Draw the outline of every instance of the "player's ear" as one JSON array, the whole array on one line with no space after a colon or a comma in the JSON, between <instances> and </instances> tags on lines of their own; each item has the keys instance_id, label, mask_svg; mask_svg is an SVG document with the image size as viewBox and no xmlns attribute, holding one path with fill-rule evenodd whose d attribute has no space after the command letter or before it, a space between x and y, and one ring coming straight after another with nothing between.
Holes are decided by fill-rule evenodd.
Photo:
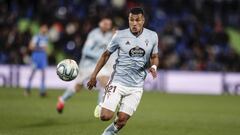
<instances>
[{"instance_id":1,"label":"player's ear","mask_svg":"<svg viewBox=\"0 0 240 135\"><path fill-rule=\"evenodd\" d=\"M98 24L99 27L101 27L101 21L99 21Z\"/></svg>"},{"instance_id":2,"label":"player's ear","mask_svg":"<svg viewBox=\"0 0 240 135\"><path fill-rule=\"evenodd\" d=\"M145 18L146 17L142 16L143 24L145 23Z\"/></svg>"}]
</instances>

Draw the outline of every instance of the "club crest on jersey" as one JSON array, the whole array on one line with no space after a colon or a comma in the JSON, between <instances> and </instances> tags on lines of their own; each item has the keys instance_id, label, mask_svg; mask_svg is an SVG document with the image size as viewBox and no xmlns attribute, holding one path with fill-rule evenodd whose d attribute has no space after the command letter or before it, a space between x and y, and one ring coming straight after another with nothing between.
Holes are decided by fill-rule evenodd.
<instances>
[{"instance_id":1,"label":"club crest on jersey","mask_svg":"<svg viewBox=\"0 0 240 135\"><path fill-rule=\"evenodd\" d=\"M126 45L130 45L130 42L128 41L124 44Z\"/></svg>"},{"instance_id":2,"label":"club crest on jersey","mask_svg":"<svg viewBox=\"0 0 240 135\"><path fill-rule=\"evenodd\" d=\"M137 46L129 50L129 55L132 57L143 57L145 54L145 50L144 49L139 47L140 46Z\"/></svg>"},{"instance_id":3,"label":"club crest on jersey","mask_svg":"<svg viewBox=\"0 0 240 135\"><path fill-rule=\"evenodd\" d=\"M147 38L145 41L146 46L148 46L149 40Z\"/></svg>"}]
</instances>

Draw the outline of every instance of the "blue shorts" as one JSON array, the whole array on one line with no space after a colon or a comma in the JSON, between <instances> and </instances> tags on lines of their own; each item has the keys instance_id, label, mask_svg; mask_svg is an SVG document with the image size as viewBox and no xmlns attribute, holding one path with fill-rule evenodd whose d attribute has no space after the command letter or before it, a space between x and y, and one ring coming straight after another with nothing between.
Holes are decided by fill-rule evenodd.
<instances>
[{"instance_id":1,"label":"blue shorts","mask_svg":"<svg viewBox=\"0 0 240 135\"><path fill-rule=\"evenodd\" d=\"M40 52L33 52L32 55L32 63L34 67L34 68L39 69L43 69L47 67L48 63L47 58L47 54L44 52L38 51Z\"/></svg>"}]
</instances>

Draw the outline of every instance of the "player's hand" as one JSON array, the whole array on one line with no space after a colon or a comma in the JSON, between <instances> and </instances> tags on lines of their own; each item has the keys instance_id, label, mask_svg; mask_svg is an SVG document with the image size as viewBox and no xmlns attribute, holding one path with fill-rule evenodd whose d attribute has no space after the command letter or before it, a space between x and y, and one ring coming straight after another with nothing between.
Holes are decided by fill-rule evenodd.
<instances>
[{"instance_id":1,"label":"player's hand","mask_svg":"<svg viewBox=\"0 0 240 135\"><path fill-rule=\"evenodd\" d=\"M97 83L96 77L91 77L88 83L87 84L88 89L90 90L94 87L96 87L96 83Z\"/></svg>"},{"instance_id":2,"label":"player's hand","mask_svg":"<svg viewBox=\"0 0 240 135\"><path fill-rule=\"evenodd\" d=\"M157 70L151 67L150 69L149 67L149 71L154 79L157 77Z\"/></svg>"}]
</instances>

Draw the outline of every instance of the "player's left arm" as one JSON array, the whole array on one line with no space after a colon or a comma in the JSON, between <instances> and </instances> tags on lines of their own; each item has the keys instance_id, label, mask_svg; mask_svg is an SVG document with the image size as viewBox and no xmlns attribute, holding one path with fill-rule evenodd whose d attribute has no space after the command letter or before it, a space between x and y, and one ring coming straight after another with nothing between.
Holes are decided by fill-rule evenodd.
<instances>
[{"instance_id":1,"label":"player's left arm","mask_svg":"<svg viewBox=\"0 0 240 135\"><path fill-rule=\"evenodd\" d=\"M151 68L150 66L149 71L152 75L154 79L155 78L157 77L157 68L159 64L159 60L158 49L158 37L157 33L155 33L154 38L155 42L153 48L150 58Z\"/></svg>"},{"instance_id":2,"label":"player's left arm","mask_svg":"<svg viewBox=\"0 0 240 135\"><path fill-rule=\"evenodd\" d=\"M154 53L156 54L152 54L150 58L151 68L150 66L149 71L152 75L154 79L155 78L157 77L157 69L159 62L159 58L158 53Z\"/></svg>"},{"instance_id":3,"label":"player's left arm","mask_svg":"<svg viewBox=\"0 0 240 135\"><path fill-rule=\"evenodd\" d=\"M31 40L28 46L28 49L31 51L33 51L35 47L37 41L37 37L35 35Z\"/></svg>"}]
</instances>

